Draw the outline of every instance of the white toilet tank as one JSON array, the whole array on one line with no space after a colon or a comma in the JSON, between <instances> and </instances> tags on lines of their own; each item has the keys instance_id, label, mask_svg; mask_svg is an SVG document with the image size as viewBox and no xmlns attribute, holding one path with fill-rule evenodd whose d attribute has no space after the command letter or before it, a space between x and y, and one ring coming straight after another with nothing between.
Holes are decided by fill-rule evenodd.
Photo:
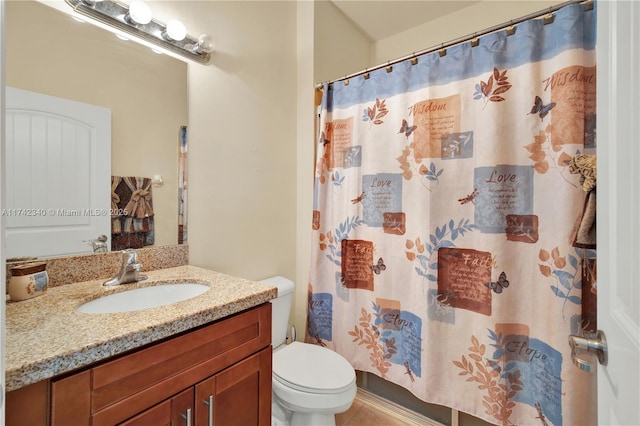
<instances>
[{"instance_id":1,"label":"white toilet tank","mask_svg":"<svg viewBox=\"0 0 640 426\"><path fill-rule=\"evenodd\" d=\"M295 286L291 280L281 276L276 276L259 281L278 288L278 294L277 298L270 301L272 305L272 345L274 349L285 342L293 296Z\"/></svg>"}]
</instances>

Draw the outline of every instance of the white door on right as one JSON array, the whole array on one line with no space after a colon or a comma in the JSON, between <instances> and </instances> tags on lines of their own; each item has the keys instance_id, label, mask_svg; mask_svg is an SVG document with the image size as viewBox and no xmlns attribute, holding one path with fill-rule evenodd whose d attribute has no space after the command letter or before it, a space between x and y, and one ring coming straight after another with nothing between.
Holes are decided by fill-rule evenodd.
<instances>
[{"instance_id":1,"label":"white door on right","mask_svg":"<svg viewBox=\"0 0 640 426\"><path fill-rule=\"evenodd\" d=\"M598 26L597 30L598 68L598 155L597 209L598 305L598 328L605 333L608 346L608 364L598 366L598 425L640 425L640 38L640 1L597 1Z\"/></svg>"}]
</instances>

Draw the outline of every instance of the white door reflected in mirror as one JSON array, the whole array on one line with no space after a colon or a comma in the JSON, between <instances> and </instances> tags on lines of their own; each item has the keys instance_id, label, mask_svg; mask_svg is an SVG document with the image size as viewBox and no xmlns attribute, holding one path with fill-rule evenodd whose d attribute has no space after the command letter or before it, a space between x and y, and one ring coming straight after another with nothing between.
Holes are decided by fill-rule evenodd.
<instances>
[{"instance_id":1,"label":"white door reflected in mirror","mask_svg":"<svg viewBox=\"0 0 640 426\"><path fill-rule=\"evenodd\" d=\"M103 188L109 188L111 179L111 110L106 108L20 89L6 87L6 160L5 205L1 212L6 222L6 257L51 256L90 253L94 251L88 241L95 239L97 235L111 235L110 194Z\"/></svg>"}]
</instances>

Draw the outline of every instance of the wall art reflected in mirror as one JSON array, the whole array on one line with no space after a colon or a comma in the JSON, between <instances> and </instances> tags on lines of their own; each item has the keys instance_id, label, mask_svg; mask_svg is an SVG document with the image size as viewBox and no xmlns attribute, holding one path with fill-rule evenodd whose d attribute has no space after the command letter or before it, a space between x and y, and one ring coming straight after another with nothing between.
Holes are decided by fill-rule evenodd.
<instances>
[{"instance_id":1,"label":"wall art reflected in mirror","mask_svg":"<svg viewBox=\"0 0 640 426\"><path fill-rule=\"evenodd\" d=\"M46 257L102 251L105 246L96 241L101 233L107 232L106 247L117 249L152 245L159 246L186 243L186 156L188 112L187 64L170 56L155 53L145 46L119 39L112 33L85 22L78 22L69 15L36 1L6 2L5 39L6 85L23 93L41 95L48 99L67 101L80 107L80 116L86 114L82 107L108 113L105 135L79 121L62 106L34 117L24 114L19 105L12 110L7 100L7 140L5 148L13 160L5 162L6 182L7 257ZM87 231L95 216L107 224L106 231ZM109 165L98 178L88 165L92 160L96 167ZM25 234L28 227L34 235L18 245L15 238ZM24 46L38 46L37 54ZM51 233L57 227L63 232Z\"/></svg>"}]
</instances>

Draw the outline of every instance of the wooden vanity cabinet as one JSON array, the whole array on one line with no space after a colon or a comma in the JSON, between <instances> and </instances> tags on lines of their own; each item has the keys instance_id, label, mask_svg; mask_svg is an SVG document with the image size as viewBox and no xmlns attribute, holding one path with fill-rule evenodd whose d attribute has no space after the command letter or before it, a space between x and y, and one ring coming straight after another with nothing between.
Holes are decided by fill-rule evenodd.
<instances>
[{"instance_id":1,"label":"wooden vanity cabinet","mask_svg":"<svg viewBox=\"0 0 640 426\"><path fill-rule=\"evenodd\" d=\"M49 419L47 423L53 426L83 425L100 426L187 425L187 410L189 410L190 426L225 425L254 425L267 426L271 424L271 387L272 363L271 340L271 303L266 303L212 323L63 377L51 379L50 386L40 387L49 393ZM18 402L11 404L7 399L7 413L21 406Z\"/></svg>"}]
</instances>

